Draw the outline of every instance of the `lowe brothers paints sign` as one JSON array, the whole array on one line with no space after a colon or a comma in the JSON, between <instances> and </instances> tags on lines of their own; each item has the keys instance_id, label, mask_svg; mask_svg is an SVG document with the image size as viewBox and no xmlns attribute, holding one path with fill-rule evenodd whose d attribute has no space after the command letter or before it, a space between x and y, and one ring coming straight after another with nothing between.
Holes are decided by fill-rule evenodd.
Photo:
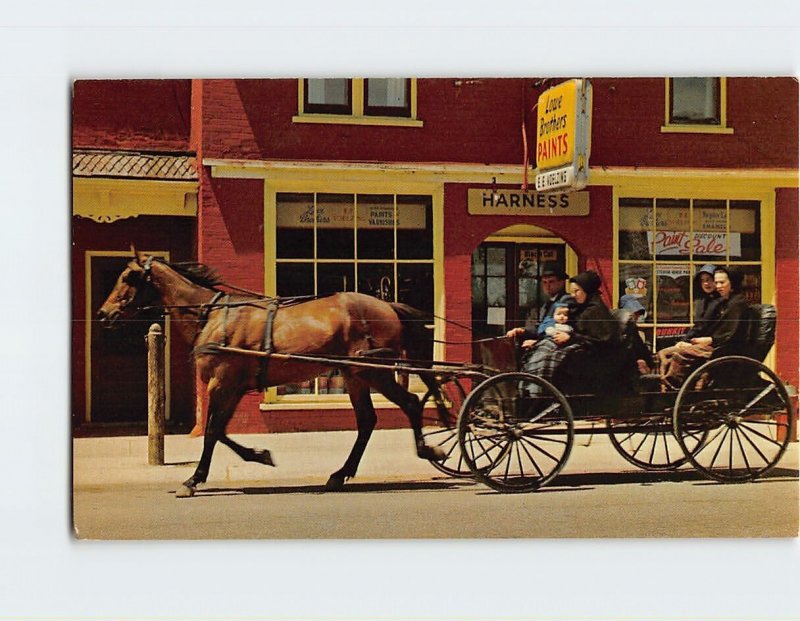
<instances>
[{"instance_id":1,"label":"lowe brothers paints sign","mask_svg":"<svg viewBox=\"0 0 800 621\"><path fill-rule=\"evenodd\" d=\"M536 176L536 191L571 190L579 190L585 187L588 181L588 171L591 140L591 116L592 94L591 85L588 80L574 79L562 83L541 93L537 103Z\"/></svg>"}]
</instances>

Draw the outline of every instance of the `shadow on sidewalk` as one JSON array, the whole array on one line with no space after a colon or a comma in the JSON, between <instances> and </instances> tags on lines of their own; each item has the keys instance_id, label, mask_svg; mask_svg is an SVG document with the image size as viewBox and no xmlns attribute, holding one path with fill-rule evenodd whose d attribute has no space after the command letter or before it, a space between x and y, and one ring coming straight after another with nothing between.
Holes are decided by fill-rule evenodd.
<instances>
[{"instance_id":1,"label":"shadow on sidewalk","mask_svg":"<svg viewBox=\"0 0 800 621\"><path fill-rule=\"evenodd\" d=\"M327 494L408 492L450 490L477 485L472 479L443 479L434 481L414 482L372 482L366 483L348 482L343 489L337 492L327 492L324 485L297 485L253 487L216 487L198 488L194 498L205 496L246 495L277 495L300 494ZM174 493L174 489L169 493Z\"/></svg>"}]
</instances>

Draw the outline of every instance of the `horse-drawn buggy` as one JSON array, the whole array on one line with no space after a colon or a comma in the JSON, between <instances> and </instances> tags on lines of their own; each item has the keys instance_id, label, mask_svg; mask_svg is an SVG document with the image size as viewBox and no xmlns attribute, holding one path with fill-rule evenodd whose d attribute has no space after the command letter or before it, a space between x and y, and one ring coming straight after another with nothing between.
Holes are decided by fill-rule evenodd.
<instances>
[{"instance_id":1,"label":"horse-drawn buggy","mask_svg":"<svg viewBox=\"0 0 800 621\"><path fill-rule=\"evenodd\" d=\"M483 364L443 362L422 358L431 343L430 318L412 308L355 293L342 293L323 298L280 300L248 293L226 293L220 280L205 265L174 265L136 252L98 313L100 320L109 324L141 308L156 305L170 313L178 328L193 345L198 370L208 389L208 408L203 453L195 473L178 489L178 496L191 496L207 478L214 446L219 440L246 460L273 465L269 451L245 448L226 436L225 429L241 397L248 391L312 378L335 367L341 370L356 416L358 435L346 463L329 477L327 488L335 491L354 475L377 419L370 391L379 392L406 412L414 435L417 455L451 476L472 476L496 490L507 492L533 491L553 480L565 465L577 435L605 431L619 454L634 465L649 470L669 470L689 462L705 476L725 482L752 481L777 465L793 436L793 405L784 383L762 362L775 340L775 314L773 306L756 306L747 354L713 358L692 372L678 391L664 392L655 376L637 376L625 391L565 392L538 376L517 371L514 343L506 338L485 342ZM429 389L421 401L397 380L399 375L417 374Z\"/></svg>"}]
</instances>

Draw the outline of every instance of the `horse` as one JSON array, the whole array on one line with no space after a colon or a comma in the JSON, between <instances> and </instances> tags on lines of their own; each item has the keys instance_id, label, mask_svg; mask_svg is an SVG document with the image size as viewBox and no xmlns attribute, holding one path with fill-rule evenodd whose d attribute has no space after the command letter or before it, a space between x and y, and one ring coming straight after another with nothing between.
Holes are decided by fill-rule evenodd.
<instances>
[{"instance_id":1,"label":"horse","mask_svg":"<svg viewBox=\"0 0 800 621\"><path fill-rule=\"evenodd\" d=\"M427 445L422 435L420 399L397 382L391 367L378 364L360 366L334 365L331 361L338 357L362 357L372 352L391 352L407 357L418 357L431 340L424 313L405 304L386 302L364 294L349 292L282 305L277 300L269 313L269 299L248 293L226 295L217 287L223 283L212 269L202 264L172 264L159 258L139 253L132 246L133 258L116 280L115 286L96 314L102 326L111 327L149 305L160 304L170 316L178 331L192 346L199 377L206 387L208 403L202 454L194 474L176 491L176 497L193 497L199 484L207 482L214 446L220 441L244 460L274 466L270 451L241 446L226 435L226 429L241 398L248 392L311 379L336 366L341 368L357 424L357 438L343 466L331 474L325 486L328 491L342 490L346 481L354 476L377 420L369 389L375 389L400 408L409 419L419 458L441 462L447 455L440 447ZM313 357L302 361L283 356L246 355L266 351L277 354L284 353ZM421 375L428 386L435 380Z\"/></svg>"}]
</instances>

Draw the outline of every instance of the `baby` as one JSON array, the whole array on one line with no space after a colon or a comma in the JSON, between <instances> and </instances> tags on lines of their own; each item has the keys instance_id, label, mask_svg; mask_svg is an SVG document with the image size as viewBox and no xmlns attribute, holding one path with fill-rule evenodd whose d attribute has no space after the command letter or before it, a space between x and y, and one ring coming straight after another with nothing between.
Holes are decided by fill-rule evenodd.
<instances>
[{"instance_id":1,"label":"baby","mask_svg":"<svg viewBox=\"0 0 800 621\"><path fill-rule=\"evenodd\" d=\"M570 333L574 330L569 323L569 308L567 304L557 302L554 306L553 315L544 319L538 329L538 334L552 337L559 333Z\"/></svg>"}]
</instances>

